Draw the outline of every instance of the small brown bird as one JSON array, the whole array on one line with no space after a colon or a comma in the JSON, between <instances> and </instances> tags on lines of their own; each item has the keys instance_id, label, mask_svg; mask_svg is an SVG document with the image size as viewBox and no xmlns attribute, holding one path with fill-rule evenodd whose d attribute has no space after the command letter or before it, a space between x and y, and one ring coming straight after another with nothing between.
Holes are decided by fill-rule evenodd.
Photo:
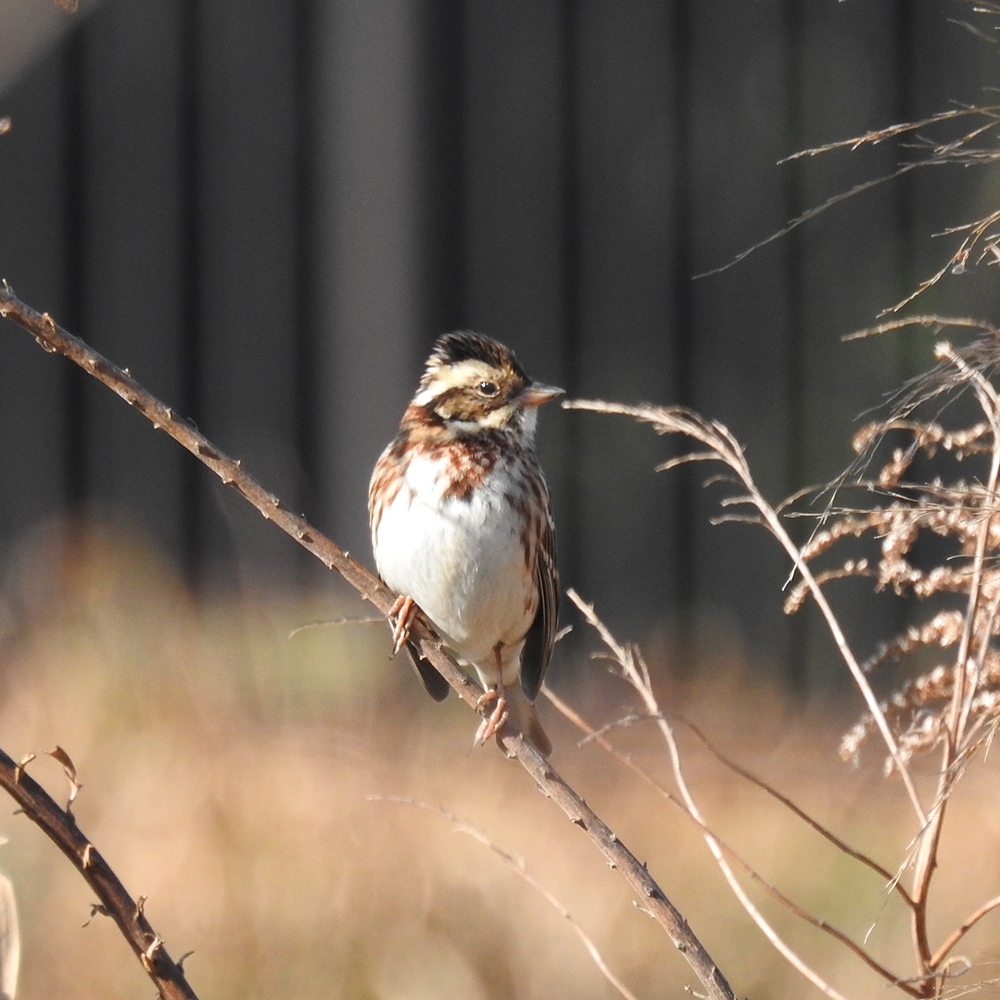
<instances>
[{"instance_id":1,"label":"small brown bird","mask_svg":"<svg viewBox=\"0 0 1000 1000\"><path fill-rule=\"evenodd\" d=\"M475 668L486 691L482 700L496 701L495 709L476 734L477 745L500 731L509 716L539 751L547 756L552 748L533 707L552 653L557 624L558 580L548 490L534 450L537 407L563 393L561 389L532 382L508 347L469 331L444 334L434 346L415 397L405 412L397 435L376 463L369 490L369 513L376 564L383 581L400 595L396 603L395 649L405 644L415 604L420 608L460 659ZM448 684L428 662L414 658L427 691L438 701L447 696Z\"/></svg>"}]
</instances>

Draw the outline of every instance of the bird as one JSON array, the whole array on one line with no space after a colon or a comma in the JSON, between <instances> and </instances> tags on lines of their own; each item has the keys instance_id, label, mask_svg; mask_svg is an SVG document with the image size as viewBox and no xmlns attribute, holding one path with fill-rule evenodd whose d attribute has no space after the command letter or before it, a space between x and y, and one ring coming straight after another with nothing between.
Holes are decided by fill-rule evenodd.
<instances>
[{"instance_id":1,"label":"bird","mask_svg":"<svg viewBox=\"0 0 1000 1000\"><path fill-rule=\"evenodd\" d=\"M408 643L410 623L418 607L462 663L474 669L484 688L479 707L495 704L475 735L474 746L495 737L502 746L502 731L509 718L542 755L549 756L553 747L533 708L555 645L559 603L555 537L548 489L534 446L538 407L564 393L562 389L531 380L510 348L486 336L458 330L436 339L415 395L404 412L397 434L375 464L369 490L369 516L376 567L383 582L398 595L391 611L394 654L406 645L428 693L439 702L448 695L448 682Z\"/></svg>"}]
</instances>

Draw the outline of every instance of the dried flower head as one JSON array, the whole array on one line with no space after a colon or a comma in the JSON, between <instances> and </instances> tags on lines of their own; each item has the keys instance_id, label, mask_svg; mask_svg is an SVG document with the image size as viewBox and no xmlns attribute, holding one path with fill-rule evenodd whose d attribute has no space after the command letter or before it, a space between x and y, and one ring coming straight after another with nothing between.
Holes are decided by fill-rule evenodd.
<instances>
[{"instance_id":1,"label":"dried flower head","mask_svg":"<svg viewBox=\"0 0 1000 1000\"><path fill-rule=\"evenodd\" d=\"M881 644L863 666L869 673L889 662L914 664L912 673L881 707L895 734L903 761L936 746L947 732L960 752L978 745L995 718L1000 700L1000 656L993 643L1000 630L1000 525L997 484L1000 467L1000 401L992 384L1000 357L1000 341L991 335L958 352L945 343L937 347L940 365L909 384L893 402L887 419L868 423L853 439L860 460L834 486L839 497L851 486L860 488L868 502L865 508L828 508L821 526L800 551L809 563L837 550L844 539L870 539L872 552L866 559L853 556L833 567L813 570L820 583L848 576L874 579L875 589L926 602L926 617ZM942 423L942 413L971 390L981 411L965 427L949 428ZM841 754L855 761L868 735L875 731L875 718L868 712L842 739ZM799 583L786 598L786 612L799 611L809 591ZM917 545L930 536L942 541L917 553ZM933 403L934 419L919 419ZM933 475L915 473L917 461ZM936 554L927 566L927 549ZM934 665L926 669L929 654Z\"/></svg>"}]
</instances>

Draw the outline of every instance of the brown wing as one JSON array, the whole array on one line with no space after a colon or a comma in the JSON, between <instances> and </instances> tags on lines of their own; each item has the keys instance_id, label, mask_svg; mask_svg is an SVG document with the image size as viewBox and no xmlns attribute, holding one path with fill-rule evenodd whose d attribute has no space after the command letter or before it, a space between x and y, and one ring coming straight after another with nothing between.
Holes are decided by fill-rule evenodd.
<instances>
[{"instance_id":1,"label":"brown wing","mask_svg":"<svg viewBox=\"0 0 1000 1000\"><path fill-rule=\"evenodd\" d=\"M547 511L535 559L535 577L539 595L539 604L535 618L527 633L521 660L521 687L529 701L534 702L540 690L551 656L557 630L559 596L554 527Z\"/></svg>"}]
</instances>

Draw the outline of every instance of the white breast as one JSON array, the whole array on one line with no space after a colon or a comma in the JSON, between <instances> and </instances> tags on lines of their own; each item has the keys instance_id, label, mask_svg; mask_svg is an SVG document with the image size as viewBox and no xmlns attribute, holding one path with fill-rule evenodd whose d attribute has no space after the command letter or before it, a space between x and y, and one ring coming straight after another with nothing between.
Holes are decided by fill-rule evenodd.
<instances>
[{"instance_id":1,"label":"white breast","mask_svg":"<svg viewBox=\"0 0 1000 1000\"><path fill-rule=\"evenodd\" d=\"M377 567L386 584L398 592L412 597L463 659L483 668L484 680L496 680L494 647L501 642L505 684L516 674L523 638L534 616L536 604L534 576L526 572L519 518L504 498L505 488L510 486L510 475L503 465L496 466L466 500L441 498L441 485L429 460L417 457L409 464L405 484L391 505L383 511L374 544Z\"/></svg>"}]
</instances>

